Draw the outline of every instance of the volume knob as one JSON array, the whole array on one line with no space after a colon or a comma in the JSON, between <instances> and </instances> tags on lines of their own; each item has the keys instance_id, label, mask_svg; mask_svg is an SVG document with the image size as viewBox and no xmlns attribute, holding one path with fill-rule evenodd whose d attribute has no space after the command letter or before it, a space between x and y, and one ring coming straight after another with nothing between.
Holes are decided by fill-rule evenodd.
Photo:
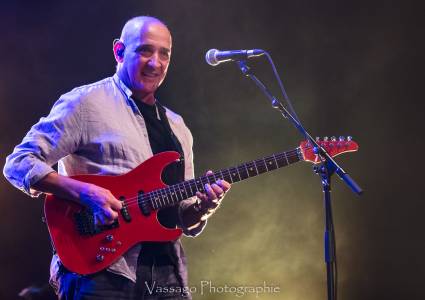
<instances>
[{"instance_id":1,"label":"volume knob","mask_svg":"<svg viewBox=\"0 0 425 300\"><path fill-rule=\"evenodd\" d=\"M96 260L99 262L102 262L104 260L104 256L99 254L96 256Z\"/></svg>"}]
</instances>

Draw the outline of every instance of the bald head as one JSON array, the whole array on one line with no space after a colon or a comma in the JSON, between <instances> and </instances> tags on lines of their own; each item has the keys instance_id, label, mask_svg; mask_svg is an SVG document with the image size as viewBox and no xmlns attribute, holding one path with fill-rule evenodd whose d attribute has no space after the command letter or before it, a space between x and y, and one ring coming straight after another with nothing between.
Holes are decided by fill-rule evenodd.
<instances>
[{"instance_id":1,"label":"bald head","mask_svg":"<svg viewBox=\"0 0 425 300\"><path fill-rule=\"evenodd\" d=\"M147 30L150 25L155 25L163 27L169 34L171 40L171 35L169 31L167 26L160 20L154 17L146 16L139 16L131 19L127 21L123 28L121 33L120 40L125 44L131 43Z\"/></svg>"}]
</instances>

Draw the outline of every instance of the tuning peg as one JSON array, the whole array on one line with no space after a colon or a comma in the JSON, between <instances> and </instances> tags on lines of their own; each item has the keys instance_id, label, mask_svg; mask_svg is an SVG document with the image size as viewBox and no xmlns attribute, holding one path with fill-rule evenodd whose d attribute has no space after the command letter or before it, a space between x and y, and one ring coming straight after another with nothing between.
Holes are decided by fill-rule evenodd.
<instances>
[{"instance_id":1,"label":"tuning peg","mask_svg":"<svg viewBox=\"0 0 425 300\"><path fill-rule=\"evenodd\" d=\"M323 139L323 141L327 142L329 140L328 136L325 136Z\"/></svg>"},{"instance_id":2,"label":"tuning peg","mask_svg":"<svg viewBox=\"0 0 425 300\"><path fill-rule=\"evenodd\" d=\"M340 136L339 139L339 141L345 141L345 137L344 136Z\"/></svg>"},{"instance_id":3,"label":"tuning peg","mask_svg":"<svg viewBox=\"0 0 425 300\"><path fill-rule=\"evenodd\" d=\"M351 141L352 140L352 136L347 136L347 141Z\"/></svg>"},{"instance_id":4,"label":"tuning peg","mask_svg":"<svg viewBox=\"0 0 425 300\"><path fill-rule=\"evenodd\" d=\"M320 137L316 137L315 140L317 142L321 141L320 140Z\"/></svg>"},{"instance_id":5,"label":"tuning peg","mask_svg":"<svg viewBox=\"0 0 425 300\"><path fill-rule=\"evenodd\" d=\"M331 139L331 141L335 142L336 141L336 137L334 136L332 136Z\"/></svg>"}]
</instances>

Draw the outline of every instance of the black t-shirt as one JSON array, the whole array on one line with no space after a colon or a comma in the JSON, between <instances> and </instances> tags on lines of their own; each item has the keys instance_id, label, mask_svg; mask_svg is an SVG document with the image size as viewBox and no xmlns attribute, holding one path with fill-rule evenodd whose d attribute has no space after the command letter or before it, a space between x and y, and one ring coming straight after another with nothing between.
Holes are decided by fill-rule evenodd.
<instances>
[{"instance_id":1,"label":"black t-shirt","mask_svg":"<svg viewBox=\"0 0 425 300\"><path fill-rule=\"evenodd\" d=\"M137 105L145 121L148 133L150 143L153 154L157 154L166 151L176 151L182 154L182 149L179 142L172 132L165 114L165 110L158 102L154 105L149 105L137 100ZM172 163L164 169L162 176L163 181L168 185L175 184L183 180L182 176L185 172L182 168L182 163Z\"/></svg>"},{"instance_id":2,"label":"black t-shirt","mask_svg":"<svg viewBox=\"0 0 425 300\"><path fill-rule=\"evenodd\" d=\"M182 148L178 140L173 133L171 129L163 107L157 101L155 105L149 105L139 101L135 101L145 121L148 133L151 148L154 155L166 151L178 151L183 158ZM141 257L142 263L147 264L152 263L152 258L164 260L164 256L171 258L171 262L175 260L172 254L172 242L142 242ZM184 180L184 164L181 162L175 162L170 164L163 170L162 177L163 182L169 185L175 184ZM176 206L162 209L158 213L158 219L165 227L175 228L178 220L178 211Z\"/></svg>"}]
</instances>

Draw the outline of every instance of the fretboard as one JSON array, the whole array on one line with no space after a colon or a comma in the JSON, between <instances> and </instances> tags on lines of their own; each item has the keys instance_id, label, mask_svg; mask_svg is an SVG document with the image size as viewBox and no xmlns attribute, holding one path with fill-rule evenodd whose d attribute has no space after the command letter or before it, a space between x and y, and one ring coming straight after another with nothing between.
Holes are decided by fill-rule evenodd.
<instances>
[{"instance_id":1,"label":"fretboard","mask_svg":"<svg viewBox=\"0 0 425 300\"><path fill-rule=\"evenodd\" d=\"M276 154L241 164L237 166L217 171L212 174L203 176L190 180L189 180L144 194L138 201L149 201L149 206L155 210L166 207L173 206L181 201L189 198L195 196L198 191L204 193L205 191L205 184L209 183L210 184L214 183L218 180L223 179L232 184L261 174L281 168L302 160L302 155L299 148L296 149Z\"/></svg>"}]
</instances>

